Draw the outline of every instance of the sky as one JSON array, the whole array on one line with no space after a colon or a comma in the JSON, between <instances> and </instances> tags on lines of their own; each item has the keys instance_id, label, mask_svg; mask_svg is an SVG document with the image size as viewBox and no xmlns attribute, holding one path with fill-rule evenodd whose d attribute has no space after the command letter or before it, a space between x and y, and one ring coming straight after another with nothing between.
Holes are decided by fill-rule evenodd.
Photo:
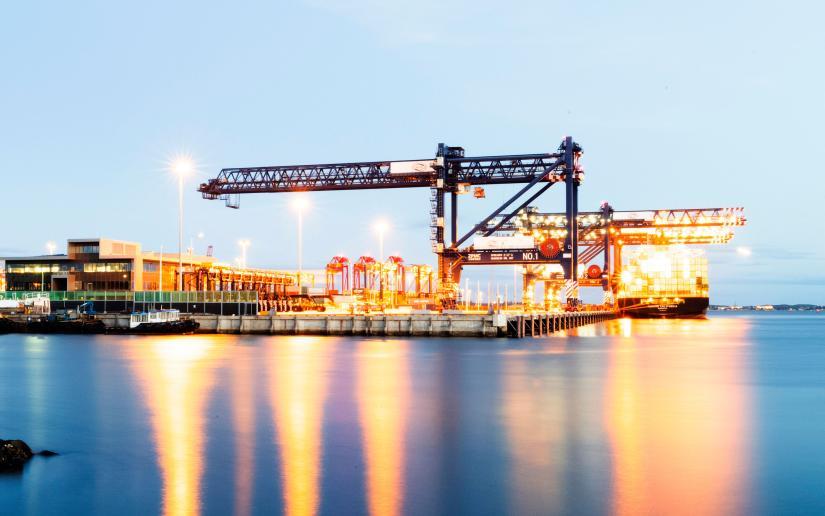
<instances>
[{"instance_id":1,"label":"sky","mask_svg":"<svg viewBox=\"0 0 825 516\"><path fill-rule=\"evenodd\" d=\"M297 234L291 194L244 195L239 211L201 198L196 186L227 167L433 158L438 142L465 147L467 155L553 152L566 134L583 146L586 178L580 192L580 209L594 209L605 199L621 210L745 206L748 223L728 246L709 248L712 302L742 304L804 302L825 304L824 176L825 42L821 27L825 6L815 1L561 2L319 0L206 2L198 1L86 2L16 2L5 5L0 20L0 165L4 216L0 236L0 255L41 254L50 239L65 251L65 239L98 236L141 242L146 250L177 248L177 187L167 168L171 156L188 152L197 163L197 175L186 180L185 239L203 233L196 250L212 244L218 257L231 262L239 253L238 238L248 238L250 266L295 268ZM427 189L311 193L304 226L304 267L320 268L335 254L378 254L373 221L382 217L392 226L385 247L411 263L431 263ZM519 187L488 187L486 200L461 197L461 229L467 230ZM512 281L511 270L467 270L471 281ZM552 189L537 203L545 211L563 211L563 191ZM738 246L753 250L749 258L736 253Z\"/></svg>"}]
</instances>

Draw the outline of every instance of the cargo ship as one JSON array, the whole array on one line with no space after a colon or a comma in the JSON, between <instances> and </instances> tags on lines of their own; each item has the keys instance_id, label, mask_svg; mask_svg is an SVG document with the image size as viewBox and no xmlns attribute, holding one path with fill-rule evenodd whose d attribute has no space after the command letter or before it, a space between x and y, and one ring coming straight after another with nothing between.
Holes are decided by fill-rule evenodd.
<instances>
[{"instance_id":1,"label":"cargo ship","mask_svg":"<svg viewBox=\"0 0 825 516\"><path fill-rule=\"evenodd\" d=\"M645 246L629 255L628 263L623 266L620 278L617 299L618 309L622 315L640 318L690 318L705 317L709 304L707 269L707 260L701 250L689 250L681 246Z\"/></svg>"}]
</instances>

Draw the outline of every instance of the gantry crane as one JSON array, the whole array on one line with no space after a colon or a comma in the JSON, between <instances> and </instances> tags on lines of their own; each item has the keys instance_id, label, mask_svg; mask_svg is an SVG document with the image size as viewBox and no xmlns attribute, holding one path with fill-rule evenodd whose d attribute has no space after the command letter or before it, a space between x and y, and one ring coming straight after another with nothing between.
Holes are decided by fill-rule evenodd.
<instances>
[{"instance_id":1,"label":"gantry crane","mask_svg":"<svg viewBox=\"0 0 825 516\"><path fill-rule=\"evenodd\" d=\"M592 266L578 273L580 286L602 286L605 291L615 291L621 270L623 247L635 245L693 245L726 244L733 238L735 228L747 224L742 207L728 208L670 209L629 211L616 211L607 203L603 203L599 211L580 212L577 217L579 255L578 263L582 266L603 255L603 267ZM534 207L527 207L506 219L493 219L480 233L486 235L497 233L526 235L554 249L566 236L569 224L565 213L541 213ZM528 266L525 277L526 284L536 276L535 269Z\"/></svg>"},{"instance_id":2,"label":"gantry crane","mask_svg":"<svg viewBox=\"0 0 825 516\"><path fill-rule=\"evenodd\" d=\"M205 199L224 199L228 207L239 208L239 194L395 188L431 188L431 247L438 257L438 294L444 307L454 306L463 265L538 264L559 263L569 284L570 301L576 297L576 272L578 268L578 188L583 178L580 160L582 149L571 137L566 137L554 153L467 157L464 148L439 144L434 159L237 168L224 168L217 177L200 185L199 190ZM461 247L467 240L481 230L487 230L491 221L496 220L490 231L494 233L556 183L564 183L566 195L565 218L569 222L560 252L549 254L540 246L507 254L479 251ZM464 235L458 234L458 194L471 185L525 184L520 190ZM502 215L511 205L526 197L509 215ZM449 217L445 208L448 194L450 199ZM446 240L445 227L450 228L450 239ZM541 184L529 197L528 191Z\"/></svg>"}]
</instances>

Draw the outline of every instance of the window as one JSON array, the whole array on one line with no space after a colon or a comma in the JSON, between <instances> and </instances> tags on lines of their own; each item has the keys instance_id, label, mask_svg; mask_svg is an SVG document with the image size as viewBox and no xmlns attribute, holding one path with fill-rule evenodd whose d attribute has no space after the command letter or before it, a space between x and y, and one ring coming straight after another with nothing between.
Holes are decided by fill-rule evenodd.
<instances>
[{"instance_id":1,"label":"window","mask_svg":"<svg viewBox=\"0 0 825 516\"><path fill-rule=\"evenodd\" d=\"M6 272L10 274L36 273L38 274L42 273L59 272L61 267L57 264L41 263L23 263L13 264L7 263L6 268Z\"/></svg>"},{"instance_id":2,"label":"window","mask_svg":"<svg viewBox=\"0 0 825 516\"><path fill-rule=\"evenodd\" d=\"M83 272L91 273L92 272L127 272L131 270L131 264L123 262L107 262L103 263L83 263Z\"/></svg>"},{"instance_id":3,"label":"window","mask_svg":"<svg viewBox=\"0 0 825 516\"><path fill-rule=\"evenodd\" d=\"M99 254L99 244L90 244L72 244L70 247L70 253L91 254Z\"/></svg>"}]
</instances>

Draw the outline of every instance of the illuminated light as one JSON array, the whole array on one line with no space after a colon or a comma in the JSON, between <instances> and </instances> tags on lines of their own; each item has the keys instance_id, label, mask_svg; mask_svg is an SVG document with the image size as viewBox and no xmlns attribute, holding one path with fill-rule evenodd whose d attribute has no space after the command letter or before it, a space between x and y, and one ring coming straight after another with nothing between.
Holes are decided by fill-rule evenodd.
<instances>
[{"instance_id":1,"label":"illuminated light","mask_svg":"<svg viewBox=\"0 0 825 516\"><path fill-rule=\"evenodd\" d=\"M196 165L190 154L182 153L184 154L179 154L173 157L169 164L169 168L173 174L179 177L185 177L194 173L196 169Z\"/></svg>"},{"instance_id":2,"label":"illuminated light","mask_svg":"<svg viewBox=\"0 0 825 516\"><path fill-rule=\"evenodd\" d=\"M623 283L625 283L629 284L633 279L633 273L629 270L623 270L621 274L621 279Z\"/></svg>"},{"instance_id":3,"label":"illuminated light","mask_svg":"<svg viewBox=\"0 0 825 516\"><path fill-rule=\"evenodd\" d=\"M385 220L381 219L379 219L374 222L373 226L376 232L380 234L384 234L389 229L389 225Z\"/></svg>"},{"instance_id":4,"label":"illuminated light","mask_svg":"<svg viewBox=\"0 0 825 516\"><path fill-rule=\"evenodd\" d=\"M750 248L746 247L738 247L736 251L738 255L742 256L743 257L749 257L752 255L752 251Z\"/></svg>"},{"instance_id":5,"label":"illuminated light","mask_svg":"<svg viewBox=\"0 0 825 516\"><path fill-rule=\"evenodd\" d=\"M293 198L290 204L297 212L301 213L305 211L310 205L309 201L306 197L301 195L302 196L297 196Z\"/></svg>"}]
</instances>

